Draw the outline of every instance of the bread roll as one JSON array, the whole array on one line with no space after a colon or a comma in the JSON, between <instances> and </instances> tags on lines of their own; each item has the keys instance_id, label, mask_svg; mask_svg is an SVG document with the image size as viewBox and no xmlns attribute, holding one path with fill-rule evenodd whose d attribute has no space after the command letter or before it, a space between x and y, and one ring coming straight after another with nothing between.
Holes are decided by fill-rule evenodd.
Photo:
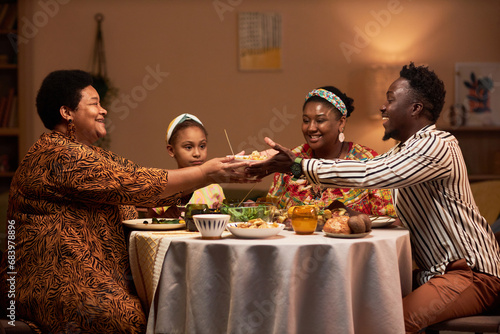
<instances>
[{"instance_id":1,"label":"bread roll","mask_svg":"<svg viewBox=\"0 0 500 334\"><path fill-rule=\"evenodd\" d=\"M369 216L365 214L360 214L359 216L364 222L365 226L365 230L366 232L370 232L372 227L372 222Z\"/></svg>"},{"instance_id":2,"label":"bread roll","mask_svg":"<svg viewBox=\"0 0 500 334\"><path fill-rule=\"evenodd\" d=\"M351 234L351 230L348 224L349 216L335 216L327 220L323 228L324 231L329 233L340 234Z\"/></svg>"},{"instance_id":3,"label":"bread roll","mask_svg":"<svg viewBox=\"0 0 500 334\"><path fill-rule=\"evenodd\" d=\"M361 215L355 215L357 216L353 216L349 217L348 224L352 232L352 233L356 234L365 232L365 224L363 220L360 216Z\"/></svg>"}]
</instances>

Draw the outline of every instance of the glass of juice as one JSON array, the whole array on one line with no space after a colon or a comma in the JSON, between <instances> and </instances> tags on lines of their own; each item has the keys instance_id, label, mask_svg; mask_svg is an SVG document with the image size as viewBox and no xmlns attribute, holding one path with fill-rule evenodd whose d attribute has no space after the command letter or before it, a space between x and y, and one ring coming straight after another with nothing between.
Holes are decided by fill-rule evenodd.
<instances>
[{"instance_id":1,"label":"glass of juice","mask_svg":"<svg viewBox=\"0 0 500 334\"><path fill-rule=\"evenodd\" d=\"M313 234L315 231L318 222L317 213L315 206L311 205L305 205L301 206L296 206L293 210L291 221L292 226L296 234Z\"/></svg>"}]
</instances>

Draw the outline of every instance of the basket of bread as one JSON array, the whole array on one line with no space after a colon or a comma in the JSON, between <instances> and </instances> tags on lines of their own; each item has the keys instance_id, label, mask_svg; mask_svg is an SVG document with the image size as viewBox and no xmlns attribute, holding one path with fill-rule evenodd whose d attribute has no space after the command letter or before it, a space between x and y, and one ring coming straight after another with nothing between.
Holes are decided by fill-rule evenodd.
<instances>
[{"instance_id":1,"label":"basket of bread","mask_svg":"<svg viewBox=\"0 0 500 334\"><path fill-rule=\"evenodd\" d=\"M367 236L371 231L371 220L369 216L365 214L350 215L345 209L341 208L337 209L333 209L331 218L327 219L323 227L323 231L327 237L356 238Z\"/></svg>"}]
</instances>

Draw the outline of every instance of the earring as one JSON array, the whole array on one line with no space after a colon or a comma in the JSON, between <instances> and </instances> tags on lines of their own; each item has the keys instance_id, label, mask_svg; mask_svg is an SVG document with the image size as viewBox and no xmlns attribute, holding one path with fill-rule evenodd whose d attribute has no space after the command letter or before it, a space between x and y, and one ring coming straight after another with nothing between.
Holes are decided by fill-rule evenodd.
<instances>
[{"instance_id":1,"label":"earring","mask_svg":"<svg viewBox=\"0 0 500 334\"><path fill-rule=\"evenodd\" d=\"M345 135L343 133L343 129L342 132L340 132L338 137L340 142L344 142L345 138Z\"/></svg>"},{"instance_id":2,"label":"earring","mask_svg":"<svg viewBox=\"0 0 500 334\"><path fill-rule=\"evenodd\" d=\"M69 119L67 127L67 132L66 134L69 139L73 141L75 141L75 134L76 128L74 124L72 119Z\"/></svg>"}]
</instances>

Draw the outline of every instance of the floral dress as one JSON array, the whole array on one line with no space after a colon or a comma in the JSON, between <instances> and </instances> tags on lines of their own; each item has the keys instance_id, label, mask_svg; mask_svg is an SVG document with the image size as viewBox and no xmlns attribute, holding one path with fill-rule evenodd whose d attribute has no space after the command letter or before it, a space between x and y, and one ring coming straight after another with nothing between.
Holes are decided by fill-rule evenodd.
<instances>
[{"instance_id":1,"label":"floral dress","mask_svg":"<svg viewBox=\"0 0 500 334\"><path fill-rule=\"evenodd\" d=\"M135 218L137 213L132 205L152 206L172 204L177 198L159 199L166 187L168 174L166 170L142 167L103 149L74 142L61 133L53 132L41 136L29 151L17 170L11 185L8 212L8 224L15 227L15 261L13 267L8 266L6 254L2 260L1 275L2 283L9 277L15 276L15 318L26 321L37 333L140 333L145 331L146 319L133 285L124 230L122 220ZM0 284L0 294L7 297L5 284ZM2 298L2 303L11 303L12 299Z\"/></svg>"},{"instance_id":2,"label":"floral dress","mask_svg":"<svg viewBox=\"0 0 500 334\"><path fill-rule=\"evenodd\" d=\"M286 174L275 173L272 185L267 195L279 200L278 205L279 208L288 208L295 205L310 204L314 204L320 207L326 207L336 199L351 209L371 215L391 216L395 218L396 214L393 205L390 191L386 189L364 189L342 188L328 188L317 185L310 185L305 178L294 179L292 175ZM378 155L375 151L361 145L349 142L349 149L345 159L350 160L360 160L371 159ZM296 156L308 159L312 158L313 152L307 143L294 148L293 152Z\"/></svg>"}]
</instances>

